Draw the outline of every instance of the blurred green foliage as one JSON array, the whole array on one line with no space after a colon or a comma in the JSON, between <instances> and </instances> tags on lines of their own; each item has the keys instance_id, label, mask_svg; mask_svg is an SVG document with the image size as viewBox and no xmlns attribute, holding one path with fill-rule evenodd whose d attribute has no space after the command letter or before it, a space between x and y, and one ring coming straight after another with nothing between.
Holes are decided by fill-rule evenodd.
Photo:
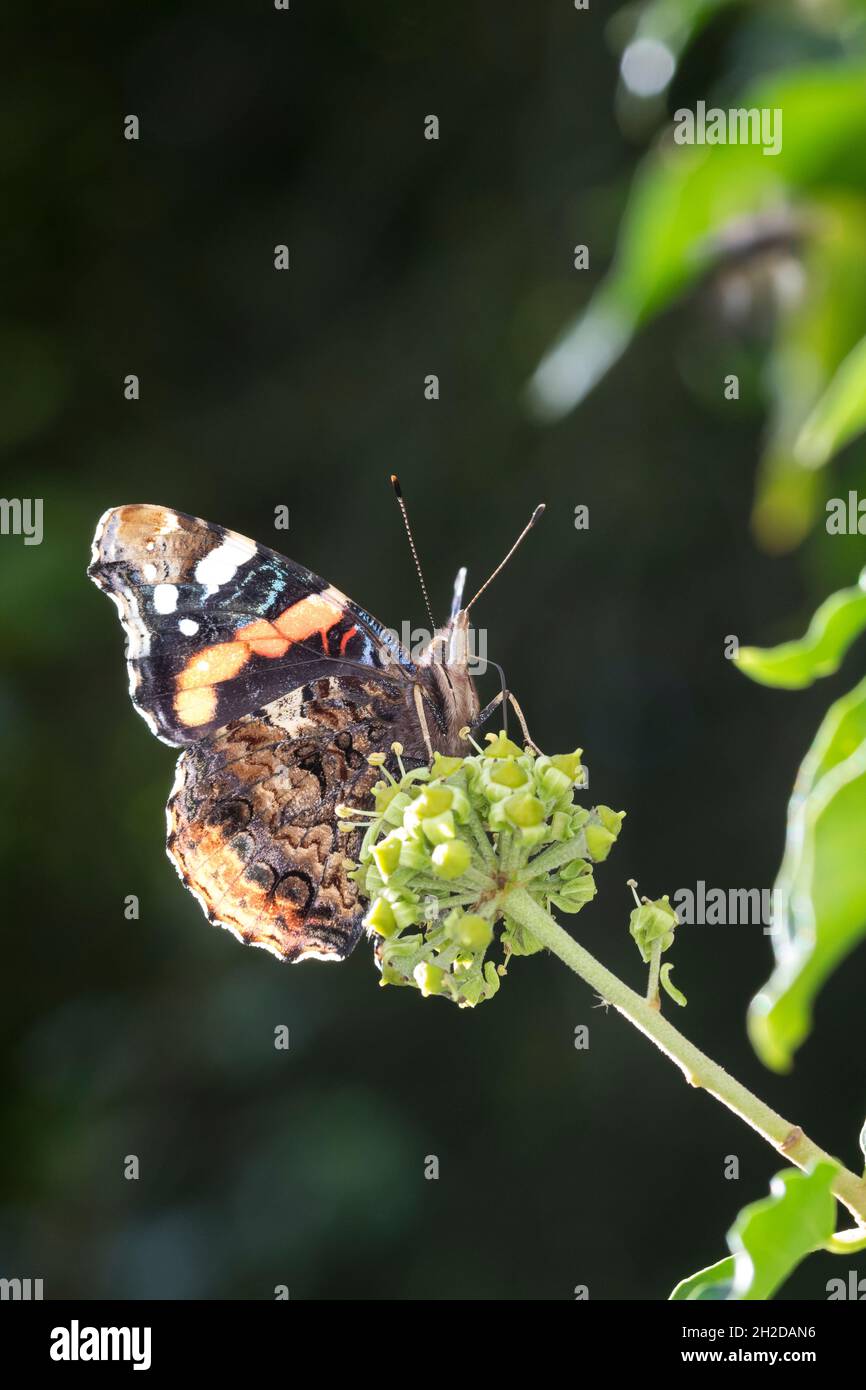
<instances>
[{"instance_id":1,"label":"blurred green foliage","mask_svg":"<svg viewBox=\"0 0 866 1390\"><path fill-rule=\"evenodd\" d=\"M666 123L633 180L610 272L585 307L542 360L530 382L530 403L543 419L555 419L579 404L644 326L688 290L713 277L728 313L748 312L763 289L769 292L773 312L758 386L767 403L769 420L753 516L758 539L773 552L800 543L815 519L820 494L813 471L865 424L855 405L863 370L855 353L866 319L866 268L862 253L866 229L866 13L862 4L774 5L772 9L783 33L785 18L814 40L797 46L798 58L780 67L778 50L767 45L762 56L771 75L742 83L739 72L720 70L702 96L707 105L781 112L782 146L773 154L759 144L676 145ZM670 71L721 5L668 3L646 5L632 33L621 25L624 75L630 72L629 55L652 40L657 50L644 55L645 77L651 78L661 49L670 51ZM743 6L745 31L766 14L764 5ZM646 94L632 76L631 100L638 107ZM818 64L813 56L829 37L830 45Z\"/></svg>"},{"instance_id":2,"label":"blurred green foliage","mask_svg":"<svg viewBox=\"0 0 866 1390\"><path fill-rule=\"evenodd\" d=\"M821 467L837 452L866 429L866 339L861 339L842 362L803 425L795 447L798 456L805 467Z\"/></svg>"}]
</instances>

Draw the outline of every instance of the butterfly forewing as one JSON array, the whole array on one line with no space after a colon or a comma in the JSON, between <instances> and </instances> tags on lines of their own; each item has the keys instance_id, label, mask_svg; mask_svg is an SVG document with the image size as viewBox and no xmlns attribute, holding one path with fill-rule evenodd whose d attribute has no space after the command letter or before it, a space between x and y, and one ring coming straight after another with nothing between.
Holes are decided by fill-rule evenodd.
<instances>
[{"instance_id":1,"label":"butterfly forewing","mask_svg":"<svg viewBox=\"0 0 866 1390\"><path fill-rule=\"evenodd\" d=\"M413 664L385 628L318 575L239 534L160 506L128 505L109 510L98 523L89 576L115 600L126 633L130 688L134 704L160 738L174 746L190 743L320 677L386 667L393 678L412 679Z\"/></svg>"}]
</instances>

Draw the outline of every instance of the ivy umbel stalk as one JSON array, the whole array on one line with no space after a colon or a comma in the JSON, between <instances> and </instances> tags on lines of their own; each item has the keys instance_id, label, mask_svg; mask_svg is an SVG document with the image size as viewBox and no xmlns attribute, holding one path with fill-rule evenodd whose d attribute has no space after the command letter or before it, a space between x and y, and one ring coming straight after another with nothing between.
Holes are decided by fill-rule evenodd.
<instances>
[{"instance_id":1,"label":"ivy umbel stalk","mask_svg":"<svg viewBox=\"0 0 866 1390\"><path fill-rule=\"evenodd\" d=\"M866 1184L694 1046L660 1011L659 984L680 1006L687 1001L670 981L670 966L659 963L673 942L677 918L666 897L653 902L636 898L629 929L650 969L648 996L642 998L585 950L551 915L551 907L575 914L595 895L594 867L607 858L626 814L601 805L590 810L575 805L574 794L581 778L581 751L548 757L517 746L502 732L466 758L435 756L432 766L405 771L399 744L394 746L400 778L386 771L382 754L383 779L374 789L375 808L340 807L344 825L365 828L354 876L369 905L365 923L374 943L383 985L410 986L470 1008L496 994L513 958L549 949L678 1065L690 1083L707 1091L752 1127L789 1161L804 1170L823 1160L837 1167L832 1192L866 1228Z\"/></svg>"}]
</instances>

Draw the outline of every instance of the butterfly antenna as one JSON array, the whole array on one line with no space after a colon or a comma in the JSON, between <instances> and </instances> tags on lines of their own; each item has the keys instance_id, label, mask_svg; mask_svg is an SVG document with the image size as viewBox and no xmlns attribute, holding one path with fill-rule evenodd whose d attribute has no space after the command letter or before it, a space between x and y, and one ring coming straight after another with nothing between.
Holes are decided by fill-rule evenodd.
<instances>
[{"instance_id":1,"label":"butterfly antenna","mask_svg":"<svg viewBox=\"0 0 866 1390\"><path fill-rule=\"evenodd\" d=\"M425 582L408 517L407 511L399 481L396 475L391 474L390 480L398 502L409 542L421 588L430 623L431 631L435 631L436 626L433 616Z\"/></svg>"},{"instance_id":2,"label":"butterfly antenna","mask_svg":"<svg viewBox=\"0 0 866 1390\"><path fill-rule=\"evenodd\" d=\"M468 612L473 605L507 564L531 529L537 524L545 510L545 504L541 503L536 507L530 519L506 555L467 605L464 612Z\"/></svg>"}]
</instances>

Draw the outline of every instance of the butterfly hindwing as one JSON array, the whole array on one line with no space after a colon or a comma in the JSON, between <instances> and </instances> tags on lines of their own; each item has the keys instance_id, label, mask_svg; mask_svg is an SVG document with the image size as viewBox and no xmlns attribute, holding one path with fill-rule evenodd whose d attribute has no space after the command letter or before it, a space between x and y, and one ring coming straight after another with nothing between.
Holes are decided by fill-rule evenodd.
<instances>
[{"instance_id":1,"label":"butterfly hindwing","mask_svg":"<svg viewBox=\"0 0 866 1390\"><path fill-rule=\"evenodd\" d=\"M364 668L386 668L396 681L415 674L410 660L383 626L314 573L236 533L158 505L126 505L106 511L96 530L89 576L115 601L126 633L130 691L134 704L161 740L173 745L190 744L319 677L356 673Z\"/></svg>"},{"instance_id":2,"label":"butterfly hindwing","mask_svg":"<svg viewBox=\"0 0 866 1390\"><path fill-rule=\"evenodd\" d=\"M335 812L339 803L364 806L382 770L367 763L370 753L382 753L392 767L391 742L398 740L421 761L424 745L412 746L417 734L402 684L373 673L368 676L322 680L232 724L182 752L167 812L169 857L211 921L229 929L237 938L287 960L342 959L353 949L362 932L363 913L349 872L362 832L341 827Z\"/></svg>"}]
</instances>

